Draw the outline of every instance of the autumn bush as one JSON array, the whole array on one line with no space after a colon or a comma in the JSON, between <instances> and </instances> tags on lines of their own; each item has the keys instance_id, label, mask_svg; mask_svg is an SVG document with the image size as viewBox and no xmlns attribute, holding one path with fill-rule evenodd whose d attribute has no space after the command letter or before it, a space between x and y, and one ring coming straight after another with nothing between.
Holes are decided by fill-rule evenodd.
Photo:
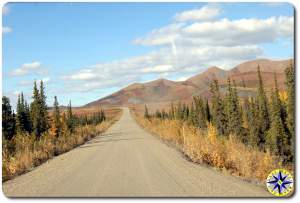
<instances>
[{"instance_id":1,"label":"autumn bush","mask_svg":"<svg viewBox=\"0 0 300 203\"><path fill-rule=\"evenodd\" d=\"M198 163L205 163L221 170L225 170L231 173L231 174L253 180L253 178L259 181L264 181L269 173L274 169L282 167L282 165L277 157L270 154L269 151L265 152L259 150L245 145L234 136L224 137L218 136L217 131L214 126L209 123L208 124L207 130L202 130L198 128L181 121L155 118L146 119L140 115L135 115L137 122L144 128L164 141L172 144L180 150L192 161ZM284 166L290 168L292 166Z\"/></svg>"},{"instance_id":2,"label":"autumn bush","mask_svg":"<svg viewBox=\"0 0 300 203\"><path fill-rule=\"evenodd\" d=\"M2 167L3 181L10 179L15 176L24 173L28 171L34 167L39 165L57 155L61 154L70 150L82 144L98 135L100 135L119 118L121 113L119 112L115 117L102 122L97 125L92 125L78 126L73 133L68 131L64 132L58 138L50 131L44 132L39 139L36 139L34 135L25 133L15 135L11 141L3 140L2 153Z\"/></svg>"}]
</instances>

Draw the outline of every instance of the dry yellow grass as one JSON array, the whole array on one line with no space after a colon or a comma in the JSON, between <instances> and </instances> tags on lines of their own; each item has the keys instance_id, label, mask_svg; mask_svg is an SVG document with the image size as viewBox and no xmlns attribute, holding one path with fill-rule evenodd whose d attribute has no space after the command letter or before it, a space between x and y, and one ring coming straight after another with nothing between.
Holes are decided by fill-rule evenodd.
<instances>
[{"instance_id":1,"label":"dry yellow grass","mask_svg":"<svg viewBox=\"0 0 300 203\"><path fill-rule=\"evenodd\" d=\"M30 170L34 167L39 165L57 155L61 154L70 150L82 144L98 135L100 135L107 129L115 122L119 119L121 115L121 111L120 111L114 115L114 117L103 122L96 126L90 125L78 127L76 128L74 133L70 134L69 132L63 133L57 138L49 132L44 133L39 140L36 140L34 136L27 134L17 134L10 143L4 143L2 153L2 181L8 180L15 176L26 172ZM15 147L15 153L11 154L8 149L12 143Z\"/></svg>"},{"instance_id":2,"label":"dry yellow grass","mask_svg":"<svg viewBox=\"0 0 300 203\"><path fill-rule=\"evenodd\" d=\"M163 120L155 118L148 120L139 115L135 115L137 122L143 127L165 141L172 143L188 157L192 161L198 163L204 163L225 171L230 172L231 174L253 180L253 178L259 181L264 181L269 173L274 169L283 167L280 163L278 158L273 156L268 152L263 152L245 145L233 136L229 136L229 138L222 138L218 137L216 129L210 124L208 124L208 129L204 131L176 120ZM283 166L287 168L292 171L292 166Z\"/></svg>"}]
</instances>

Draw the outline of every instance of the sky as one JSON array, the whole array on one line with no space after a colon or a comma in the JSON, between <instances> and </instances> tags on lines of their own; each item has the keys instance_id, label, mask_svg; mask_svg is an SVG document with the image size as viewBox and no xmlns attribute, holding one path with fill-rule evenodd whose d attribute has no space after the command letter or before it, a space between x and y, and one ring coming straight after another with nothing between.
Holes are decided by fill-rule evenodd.
<instances>
[{"instance_id":1,"label":"sky","mask_svg":"<svg viewBox=\"0 0 300 203\"><path fill-rule=\"evenodd\" d=\"M29 102L31 99L33 82L42 80L45 84L48 105L52 106L55 94L60 104L66 106L71 99L73 106L80 106L108 95L135 82L145 82L160 78L181 81L201 72L211 66L217 66L224 69L230 69L244 61L264 58L280 60L294 57L294 7L287 3L7 3L2 9L2 59L3 95L8 96L15 107L17 95L22 91Z\"/></svg>"}]
</instances>

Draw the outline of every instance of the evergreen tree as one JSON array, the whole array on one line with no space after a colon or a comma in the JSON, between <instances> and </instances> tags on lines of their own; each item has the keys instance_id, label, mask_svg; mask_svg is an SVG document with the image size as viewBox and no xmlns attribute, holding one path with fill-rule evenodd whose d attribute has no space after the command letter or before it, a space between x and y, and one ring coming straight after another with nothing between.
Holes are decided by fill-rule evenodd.
<instances>
[{"instance_id":1,"label":"evergreen tree","mask_svg":"<svg viewBox=\"0 0 300 203\"><path fill-rule=\"evenodd\" d=\"M208 99L206 99L205 111L206 113L205 112L206 116L206 119L209 123L211 120L211 116L210 109L208 101Z\"/></svg>"},{"instance_id":2,"label":"evergreen tree","mask_svg":"<svg viewBox=\"0 0 300 203\"><path fill-rule=\"evenodd\" d=\"M193 125L196 126L197 126L198 122L197 124L197 116L195 108L195 105L193 101L190 108L190 112L188 122Z\"/></svg>"},{"instance_id":3,"label":"evergreen tree","mask_svg":"<svg viewBox=\"0 0 300 203\"><path fill-rule=\"evenodd\" d=\"M253 147L258 147L259 143L259 130L258 115L258 102L255 101L254 98L250 98L249 106L249 110L247 114L247 120L249 127L249 133L248 144Z\"/></svg>"},{"instance_id":4,"label":"evergreen tree","mask_svg":"<svg viewBox=\"0 0 300 203\"><path fill-rule=\"evenodd\" d=\"M227 120L224 108L224 104L222 100L220 95L218 81L214 79L211 85L212 101L212 121L217 130L219 135L223 136L228 134L227 127Z\"/></svg>"},{"instance_id":5,"label":"evergreen tree","mask_svg":"<svg viewBox=\"0 0 300 203\"><path fill-rule=\"evenodd\" d=\"M21 133L24 132L25 132L24 115L24 103L23 96L20 96L23 94L19 94L18 97L16 110L17 110L16 120L16 124L17 132Z\"/></svg>"},{"instance_id":6,"label":"evergreen tree","mask_svg":"<svg viewBox=\"0 0 300 203\"><path fill-rule=\"evenodd\" d=\"M204 102L202 98L198 96L199 97L194 97L195 108L196 120L196 126L200 127L202 129L206 129L207 126L206 123L207 118L205 106Z\"/></svg>"},{"instance_id":7,"label":"evergreen tree","mask_svg":"<svg viewBox=\"0 0 300 203\"><path fill-rule=\"evenodd\" d=\"M29 111L30 111L26 101L24 100L24 96L22 91L21 94L18 95L17 109L16 122L16 126L17 130L19 133L26 132L31 132L31 126L30 115Z\"/></svg>"},{"instance_id":8,"label":"evergreen tree","mask_svg":"<svg viewBox=\"0 0 300 203\"><path fill-rule=\"evenodd\" d=\"M287 94L287 113L286 124L288 128L289 142L290 142L291 150L290 148L291 154L290 152L291 157L290 157L292 161L294 159L293 154L295 151L295 72L294 65L291 63L287 69L286 67L285 74L285 78L286 76L285 82Z\"/></svg>"},{"instance_id":9,"label":"evergreen tree","mask_svg":"<svg viewBox=\"0 0 300 203\"><path fill-rule=\"evenodd\" d=\"M74 126L75 128L74 124L75 124L74 120L75 122L74 117L72 111L72 109L71 100L70 100L67 110L67 116L66 114L67 120L67 127L70 132L73 132L74 130Z\"/></svg>"},{"instance_id":10,"label":"evergreen tree","mask_svg":"<svg viewBox=\"0 0 300 203\"><path fill-rule=\"evenodd\" d=\"M171 102L171 107L169 113L169 117L170 119L174 119L175 117L175 110L173 102Z\"/></svg>"},{"instance_id":11,"label":"evergreen tree","mask_svg":"<svg viewBox=\"0 0 300 203\"><path fill-rule=\"evenodd\" d=\"M48 108L46 102L46 98L44 85L42 79L40 82L40 92L39 96L40 110L40 114L41 122L40 120L41 129L41 133L45 132L49 127L48 118Z\"/></svg>"},{"instance_id":12,"label":"evergreen tree","mask_svg":"<svg viewBox=\"0 0 300 203\"><path fill-rule=\"evenodd\" d=\"M284 127L284 123L281 117L281 102L279 96L279 92L277 83L276 74L274 77L275 85L275 89L272 93L271 100L271 125L267 135L266 144L266 145L274 154L279 155L286 160L286 156L288 153L289 144L288 141L288 137L285 131Z\"/></svg>"},{"instance_id":13,"label":"evergreen tree","mask_svg":"<svg viewBox=\"0 0 300 203\"><path fill-rule=\"evenodd\" d=\"M68 128L67 121L66 113L64 112L63 111L61 118L61 131L63 135L65 135L69 132Z\"/></svg>"},{"instance_id":14,"label":"evergreen tree","mask_svg":"<svg viewBox=\"0 0 300 203\"><path fill-rule=\"evenodd\" d=\"M270 124L269 114L268 109L268 104L267 99L264 88L261 75L260 67L258 65L258 71L257 69L259 83L258 86L257 94L258 110L258 118L257 116L259 127L259 133L258 131L259 137L259 146L262 150L265 142L265 140L266 134L269 128Z\"/></svg>"},{"instance_id":15,"label":"evergreen tree","mask_svg":"<svg viewBox=\"0 0 300 203\"><path fill-rule=\"evenodd\" d=\"M242 121L241 116L240 109L237 92L236 90L235 83L233 88L231 85L231 82L229 77L228 80L228 86L226 98L226 108L228 123L228 132L240 137L242 141L243 137Z\"/></svg>"},{"instance_id":16,"label":"evergreen tree","mask_svg":"<svg viewBox=\"0 0 300 203\"><path fill-rule=\"evenodd\" d=\"M13 112L11 108L10 102L8 97L4 96L2 98L2 134L4 139L11 140L15 133L15 120Z\"/></svg>"},{"instance_id":17,"label":"evergreen tree","mask_svg":"<svg viewBox=\"0 0 300 203\"><path fill-rule=\"evenodd\" d=\"M104 111L105 110L101 109L101 118L100 123L106 120L106 116Z\"/></svg>"},{"instance_id":18,"label":"evergreen tree","mask_svg":"<svg viewBox=\"0 0 300 203\"><path fill-rule=\"evenodd\" d=\"M162 118L162 115L160 111L158 110L156 110L155 115L156 118Z\"/></svg>"},{"instance_id":19,"label":"evergreen tree","mask_svg":"<svg viewBox=\"0 0 300 203\"><path fill-rule=\"evenodd\" d=\"M29 104L25 101L24 106L24 114L26 122L25 121L25 126L24 126L26 131L30 133L32 132L32 123L30 115L30 108Z\"/></svg>"},{"instance_id":20,"label":"evergreen tree","mask_svg":"<svg viewBox=\"0 0 300 203\"><path fill-rule=\"evenodd\" d=\"M54 96L53 113L53 120L52 129L55 136L58 137L61 131L61 120L60 115L59 104L57 100L57 98L58 97Z\"/></svg>"},{"instance_id":21,"label":"evergreen tree","mask_svg":"<svg viewBox=\"0 0 300 203\"><path fill-rule=\"evenodd\" d=\"M41 113L41 109L40 98L39 91L37 87L36 81L35 80L33 90L33 94L32 98L33 100L31 104L30 111L30 115L32 123L33 134L38 138L40 137L42 131L41 124L41 118L42 120Z\"/></svg>"},{"instance_id":22,"label":"evergreen tree","mask_svg":"<svg viewBox=\"0 0 300 203\"><path fill-rule=\"evenodd\" d=\"M285 120L282 116L282 109L283 109L281 101L279 97L279 91L277 81L276 74L274 74L275 89L273 93L272 92L271 103L271 126L268 135L268 142L267 144L271 150L273 150L274 153L280 155L286 161L290 154L290 145L288 135L286 132L284 124Z\"/></svg>"},{"instance_id":23,"label":"evergreen tree","mask_svg":"<svg viewBox=\"0 0 300 203\"><path fill-rule=\"evenodd\" d=\"M175 119L182 120L183 118L183 110L181 102L178 102L175 113Z\"/></svg>"},{"instance_id":24,"label":"evergreen tree","mask_svg":"<svg viewBox=\"0 0 300 203\"><path fill-rule=\"evenodd\" d=\"M242 140L243 143L248 144L249 142L249 132L250 134L249 130L250 126L249 127L249 122L250 108L249 99L248 97L243 99L243 104L241 106L241 114L242 122L242 126L244 130L244 132Z\"/></svg>"},{"instance_id":25,"label":"evergreen tree","mask_svg":"<svg viewBox=\"0 0 300 203\"><path fill-rule=\"evenodd\" d=\"M145 108L144 113L144 118L149 119L150 117L147 106L146 104L144 107Z\"/></svg>"}]
</instances>

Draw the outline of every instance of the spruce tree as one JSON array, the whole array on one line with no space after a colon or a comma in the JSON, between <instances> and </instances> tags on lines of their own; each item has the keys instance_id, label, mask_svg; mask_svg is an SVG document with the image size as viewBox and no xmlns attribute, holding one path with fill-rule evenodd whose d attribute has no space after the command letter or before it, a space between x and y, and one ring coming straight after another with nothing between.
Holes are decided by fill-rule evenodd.
<instances>
[{"instance_id":1,"label":"spruce tree","mask_svg":"<svg viewBox=\"0 0 300 203\"><path fill-rule=\"evenodd\" d=\"M259 140L260 142L259 133L259 126L260 128L258 121L259 123L258 116L258 103L255 99L251 97L249 103L249 110L247 116L249 128L249 133L248 144L253 147L255 148L259 146Z\"/></svg>"},{"instance_id":2,"label":"spruce tree","mask_svg":"<svg viewBox=\"0 0 300 203\"><path fill-rule=\"evenodd\" d=\"M240 137L241 141L243 139L242 126L242 121L241 116L240 109L237 92L236 90L235 83L233 88L231 84L230 78L228 78L228 82L227 86L228 86L226 98L226 108L228 123L228 132L237 136Z\"/></svg>"},{"instance_id":3,"label":"spruce tree","mask_svg":"<svg viewBox=\"0 0 300 203\"><path fill-rule=\"evenodd\" d=\"M274 154L279 155L285 160L286 160L286 156L288 152L288 145L289 147L288 141L288 137L285 131L284 127L284 123L281 117L281 102L279 98L279 91L278 89L276 76L276 74L274 78L275 82L275 89L272 93L271 100L271 125L267 135L266 144L266 145Z\"/></svg>"},{"instance_id":4,"label":"spruce tree","mask_svg":"<svg viewBox=\"0 0 300 203\"><path fill-rule=\"evenodd\" d=\"M74 131L74 126L75 128L74 123L74 118L72 110L71 100L70 100L67 110L67 116L66 114L67 120L67 126L69 131L72 132Z\"/></svg>"},{"instance_id":5,"label":"spruce tree","mask_svg":"<svg viewBox=\"0 0 300 203\"><path fill-rule=\"evenodd\" d=\"M24 126L26 131L30 133L32 132L32 123L30 115L30 108L29 104L25 101L24 106L24 115L26 122L25 121L25 126Z\"/></svg>"},{"instance_id":6,"label":"spruce tree","mask_svg":"<svg viewBox=\"0 0 300 203\"><path fill-rule=\"evenodd\" d=\"M290 145L290 152L291 157L290 158L293 162L294 157L293 155L295 151L295 71L294 66L292 63L286 68L285 73L285 83L287 94L287 114L286 123L288 130L289 139Z\"/></svg>"},{"instance_id":7,"label":"spruce tree","mask_svg":"<svg viewBox=\"0 0 300 203\"><path fill-rule=\"evenodd\" d=\"M169 113L169 117L170 119L174 119L175 115L175 110L173 102L171 102L171 107Z\"/></svg>"},{"instance_id":8,"label":"spruce tree","mask_svg":"<svg viewBox=\"0 0 300 203\"><path fill-rule=\"evenodd\" d=\"M206 99L205 110L206 114L205 112L206 116L206 121L210 122L211 120L211 116L209 104L208 99Z\"/></svg>"},{"instance_id":9,"label":"spruce tree","mask_svg":"<svg viewBox=\"0 0 300 203\"><path fill-rule=\"evenodd\" d=\"M58 97L54 96L53 113L53 130L56 137L58 137L61 131L61 120L60 115L59 104L57 100L57 98Z\"/></svg>"},{"instance_id":10,"label":"spruce tree","mask_svg":"<svg viewBox=\"0 0 300 203\"><path fill-rule=\"evenodd\" d=\"M249 136L250 132L249 131L250 126L249 124L250 108L249 99L248 97L243 99L243 104L241 105L241 109L242 113L241 111L242 124L244 131L243 139L243 143L248 144L249 142Z\"/></svg>"},{"instance_id":11,"label":"spruce tree","mask_svg":"<svg viewBox=\"0 0 300 203\"><path fill-rule=\"evenodd\" d=\"M180 120L184 119L183 118L183 110L181 102L179 101L176 108L175 115L175 119Z\"/></svg>"},{"instance_id":12,"label":"spruce tree","mask_svg":"<svg viewBox=\"0 0 300 203\"><path fill-rule=\"evenodd\" d=\"M99 114L101 114L101 118L100 123L106 120L106 116L104 111L105 110L101 109L101 113Z\"/></svg>"},{"instance_id":13,"label":"spruce tree","mask_svg":"<svg viewBox=\"0 0 300 203\"><path fill-rule=\"evenodd\" d=\"M214 79L211 85L212 101L212 121L217 130L219 135L224 136L224 135L228 135L228 133L227 128L228 130L227 123L227 118L225 113L224 104L222 100L220 95L218 81Z\"/></svg>"},{"instance_id":14,"label":"spruce tree","mask_svg":"<svg viewBox=\"0 0 300 203\"><path fill-rule=\"evenodd\" d=\"M41 122L40 120L41 129L41 133L45 132L49 127L48 118L48 108L46 102L46 98L44 85L42 79L40 82L40 92L39 96L40 110L40 114Z\"/></svg>"},{"instance_id":15,"label":"spruce tree","mask_svg":"<svg viewBox=\"0 0 300 203\"><path fill-rule=\"evenodd\" d=\"M268 103L264 88L261 75L260 67L258 65L258 71L257 69L258 77L258 88L257 92L258 112L258 118L257 116L259 127L259 146L262 150L263 149L265 141L266 134L270 126L270 122L268 108Z\"/></svg>"},{"instance_id":16,"label":"spruce tree","mask_svg":"<svg viewBox=\"0 0 300 203\"><path fill-rule=\"evenodd\" d=\"M149 119L150 117L147 106L146 104L144 107L144 118Z\"/></svg>"},{"instance_id":17,"label":"spruce tree","mask_svg":"<svg viewBox=\"0 0 300 203\"><path fill-rule=\"evenodd\" d=\"M27 103L24 98L23 92L21 92L18 96L17 108L16 123L17 132L21 133L26 132L31 132L31 125L29 108Z\"/></svg>"},{"instance_id":18,"label":"spruce tree","mask_svg":"<svg viewBox=\"0 0 300 203\"><path fill-rule=\"evenodd\" d=\"M16 111L17 109L16 120L16 124L17 132L20 133L25 132L24 114L25 111L24 110L24 100L22 94L22 93L18 95L17 106Z\"/></svg>"},{"instance_id":19,"label":"spruce tree","mask_svg":"<svg viewBox=\"0 0 300 203\"><path fill-rule=\"evenodd\" d=\"M2 99L2 134L4 139L11 140L13 137L15 133L15 120L12 109L11 107L9 98L5 96L3 96Z\"/></svg>"},{"instance_id":20,"label":"spruce tree","mask_svg":"<svg viewBox=\"0 0 300 203\"><path fill-rule=\"evenodd\" d=\"M190 112L188 122L193 125L196 126L197 126L197 116L195 108L195 105L193 101L190 108Z\"/></svg>"},{"instance_id":21,"label":"spruce tree","mask_svg":"<svg viewBox=\"0 0 300 203\"><path fill-rule=\"evenodd\" d=\"M42 120L41 113L41 108L39 91L37 87L36 81L34 81L33 94L32 98L33 100L30 107L30 115L32 123L32 128L33 134L37 137L35 138L39 138L41 134L42 130L41 125L41 118Z\"/></svg>"},{"instance_id":22,"label":"spruce tree","mask_svg":"<svg viewBox=\"0 0 300 203\"><path fill-rule=\"evenodd\" d=\"M207 126L206 123L207 118L205 106L203 99L199 96L198 97L194 97L195 108L195 112L197 116L196 117L196 123L197 127L200 127L202 129L206 129Z\"/></svg>"}]
</instances>

